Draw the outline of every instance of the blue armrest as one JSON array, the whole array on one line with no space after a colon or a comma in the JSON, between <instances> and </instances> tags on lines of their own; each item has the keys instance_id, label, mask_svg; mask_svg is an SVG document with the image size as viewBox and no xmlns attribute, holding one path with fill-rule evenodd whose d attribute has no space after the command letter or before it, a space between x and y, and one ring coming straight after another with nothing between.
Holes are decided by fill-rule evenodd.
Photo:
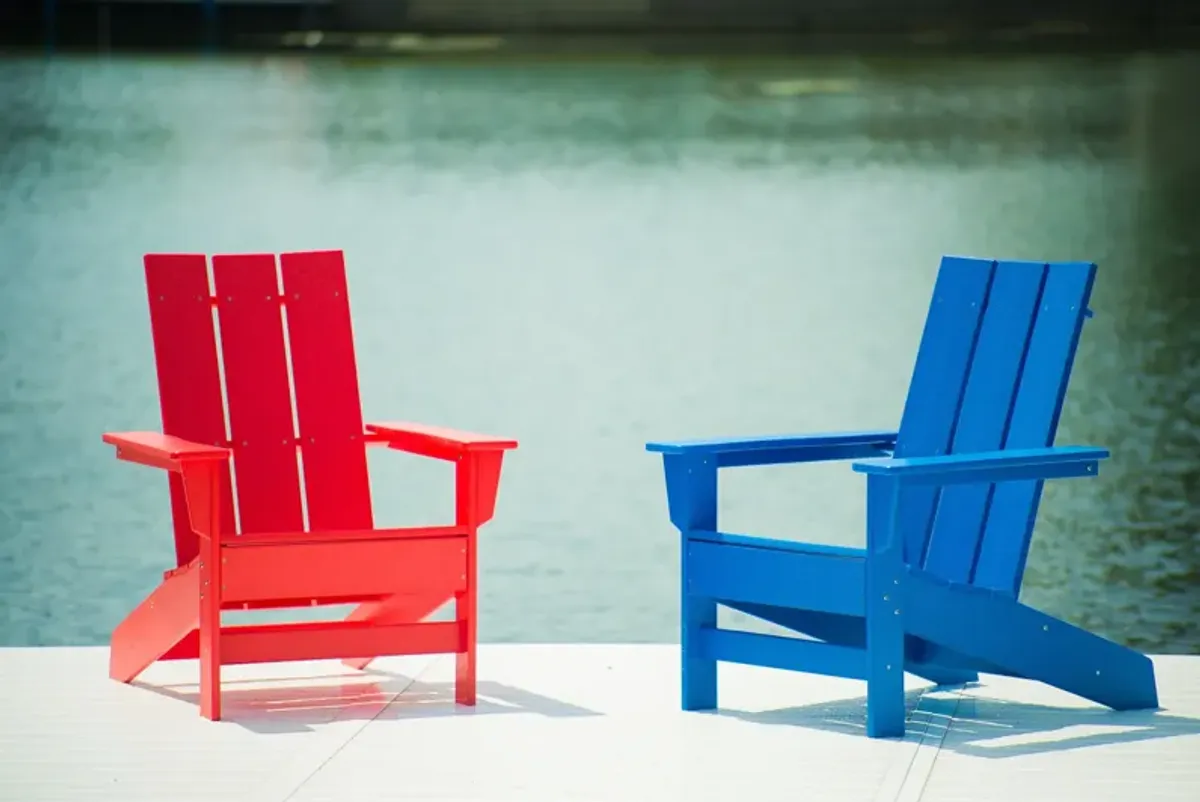
<instances>
[{"instance_id":1,"label":"blue armrest","mask_svg":"<svg viewBox=\"0 0 1200 802\"><path fill-rule=\"evenodd\" d=\"M718 467L727 467L812 462L869 457L889 452L894 448L897 435L895 431L867 431L796 435L785 435L647 443L646 450L667 455L682 455L715 458Z\"/></svg>"},{"instance_id":2,"label":"blue armrest","mask_svg":"<svg viewBox=\"0 0 1200 802\"><path fill-rule=\"evenodd\" d=\"M1099 462L1109 456L1107 449L1092 447L1065 446L1036 449L1009 450L902 459L874 459L855 462L852 469L861 473L896 477L906 484L928 484L940 486L953 484L986 483L1026 480L1040 480L1097 475Z\"/></svg>"}]
</instances>

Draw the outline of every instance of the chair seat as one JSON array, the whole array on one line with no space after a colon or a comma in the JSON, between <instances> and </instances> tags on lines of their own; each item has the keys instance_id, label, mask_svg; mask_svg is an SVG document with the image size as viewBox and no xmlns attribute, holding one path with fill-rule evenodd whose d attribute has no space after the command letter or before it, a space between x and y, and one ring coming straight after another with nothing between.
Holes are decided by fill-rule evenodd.
<instances>
[{"instance_id":1,"label":"chair seat","mask_svg":"<svg viewBox=\"0 0 1200 802\"><path fill-rule=\"evenodd\" d=\"M830 557L861 558L866 557L866 550L861 548L809 543L808 542L697 530L693 530L688 533L689 540L709 542L807 554Z\"/></svg>"}]
</instances>

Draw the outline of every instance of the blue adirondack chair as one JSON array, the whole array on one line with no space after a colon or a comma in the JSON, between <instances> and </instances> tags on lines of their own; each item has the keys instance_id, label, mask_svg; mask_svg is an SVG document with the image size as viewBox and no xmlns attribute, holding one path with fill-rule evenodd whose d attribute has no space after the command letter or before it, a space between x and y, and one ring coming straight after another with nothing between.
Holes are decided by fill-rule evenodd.
<instances>
[{"instance_id":1,"label":"blue adirondack chair","mask_svg":"<svg viewBox=\"0 0 1200 802\"><path fill-rule=\"evenodd\" d=\"M1106 449L1052 445L1096 270L1095 264L1005 262L946 256L942 261L899 430L695 441L648 443L647 450L663 453L670 519L682 533L682 705L685 710L716 708L718 660L866 680L868 736L901 737L905 732L904 671L944 684L971 682L984 672L1038 680L1115 709L1157 708L1157 689L1152 663L1146 656L1019 603L1018 596L1044 479L1095 476ZM722 533L717 525L718 468L855 459L853 469L867 475L866 548L841 548ZM806 640L724 630L715 623L718 603L808 636Z\"/></svg>"}]
</instances>

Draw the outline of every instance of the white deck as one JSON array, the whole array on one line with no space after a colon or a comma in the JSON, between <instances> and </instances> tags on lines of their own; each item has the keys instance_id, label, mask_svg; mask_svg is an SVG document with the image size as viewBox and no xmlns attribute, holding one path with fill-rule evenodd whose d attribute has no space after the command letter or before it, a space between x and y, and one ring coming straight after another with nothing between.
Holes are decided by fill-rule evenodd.
<instances>
[{"instance_id":1,"label":"white deck","mask_svg":"<svg viewBox=\"0 0 1200 802\"><path fill-rule=\"evenodd\" d=\"M863 733L863 683L723 664L721 714L679 712L677 646L482 646L479 706L473 711L453 706L451 657L388 659L366 674L329 662L226 668L224 723L202 721L196 707L196 665L190 662L154 665L139 686L123 686L107 679L107 649L0 649L0 799L24 802L39 800L346 802L377 800L596 800L665 802L671 800L926 802L1007 802L1196 801L1200 787L1200 657L1156 658L1163 712L1114 713L1034 683L992 677L966 690L920 693L923 683L912 680L910 736L903 741L869 740Z\"/></svg>"}]
</instances>

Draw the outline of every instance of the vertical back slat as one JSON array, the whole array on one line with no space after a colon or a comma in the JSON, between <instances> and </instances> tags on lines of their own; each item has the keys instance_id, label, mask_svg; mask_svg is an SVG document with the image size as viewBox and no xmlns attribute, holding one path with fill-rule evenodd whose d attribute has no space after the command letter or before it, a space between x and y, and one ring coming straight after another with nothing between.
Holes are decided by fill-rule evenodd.
<instances>
[{"instance_id":1,"label":"vertical back slat","mask_svg":"<svg viewBox=\"0 0 1200 802\"><path fill-rule=\"evenodd\" d=\"M954 434L951 453L966 453L996 450L1002 448L1021 377L1027 347L1033 327L1046 269L1044 264L1000 262L996 268ZM948 581L965 583L969 581L977 553L993 487L987 484L954 485L944 489L938 503L924 564L926 569Z\"/></svg>"},{"instance_id":2,"label":"vertical back slat","mask_svg":"<svg viewBox=\"0 0 1200 802\"><path fill-rule=\"evenodd\" d=\"M373 523L361 407L343 254L339 251L282 254L281 264L309 523L311 531L370 529Z\"/></svg>"},{"instance_id":3,"label":"vertical back slat","mask_svg":"<svg viewBox=\"0 0 1200 802\"><path fill-rule=\"evenodd\" d=\"M942 262L920 346L901 422L895 453L896 457L934 456L947 453L952 439L973 350L992 279L995 262L961 257L944 257ZM915 564L921 560L936 504L937 491L926 486L905 489L898 500L898 513L903 535L905 559Z\"/></svg>"},{"instance_id":4,"label":"vertical back slat","mask_svg":"<svg viewBox=\"0 0 1200 802\"><path fill-rule=\"evenodd\" d=\"M1084 263L1050 264L1027 354L1021 381L1004 447L1017 449L1047 447L1053 443L1088 302L1094 281L1096 265ZM976 585L1015 594L1019 591L1043 483L1031 481L997 485L986 523L973 581Z\"/></svg>"},{"instance_id":5,"label":"vertical back slat","mask_svg":"<svg viewBox=\"0 0 1200 802\"><path fill-rule=\"evenodd\" d=\"M149 254L144 260L163 429L164 433L204 444L223 445L227 437L214 331L206 256L186 254ZM178 565L182 566L197 556L199 547L197 537L191 529L180 475L171 474L169 478ZM223 531L234 531L234 511L229 472L227 465L221 472L220 524Z\"/></svg>"},{"instance_id":6,"label":"vertical back slat","mask_svg":"<svg viewBox=\"0 0 1200 802\"><path fill-rule=\"evenodd\" d=\"M298 532L304 529L288 372L275 256L270 254L213 256L213 272L218 305L226 393L234 453L240 526L243 533L276 532Z\"/></svg>"}]
</instances>

